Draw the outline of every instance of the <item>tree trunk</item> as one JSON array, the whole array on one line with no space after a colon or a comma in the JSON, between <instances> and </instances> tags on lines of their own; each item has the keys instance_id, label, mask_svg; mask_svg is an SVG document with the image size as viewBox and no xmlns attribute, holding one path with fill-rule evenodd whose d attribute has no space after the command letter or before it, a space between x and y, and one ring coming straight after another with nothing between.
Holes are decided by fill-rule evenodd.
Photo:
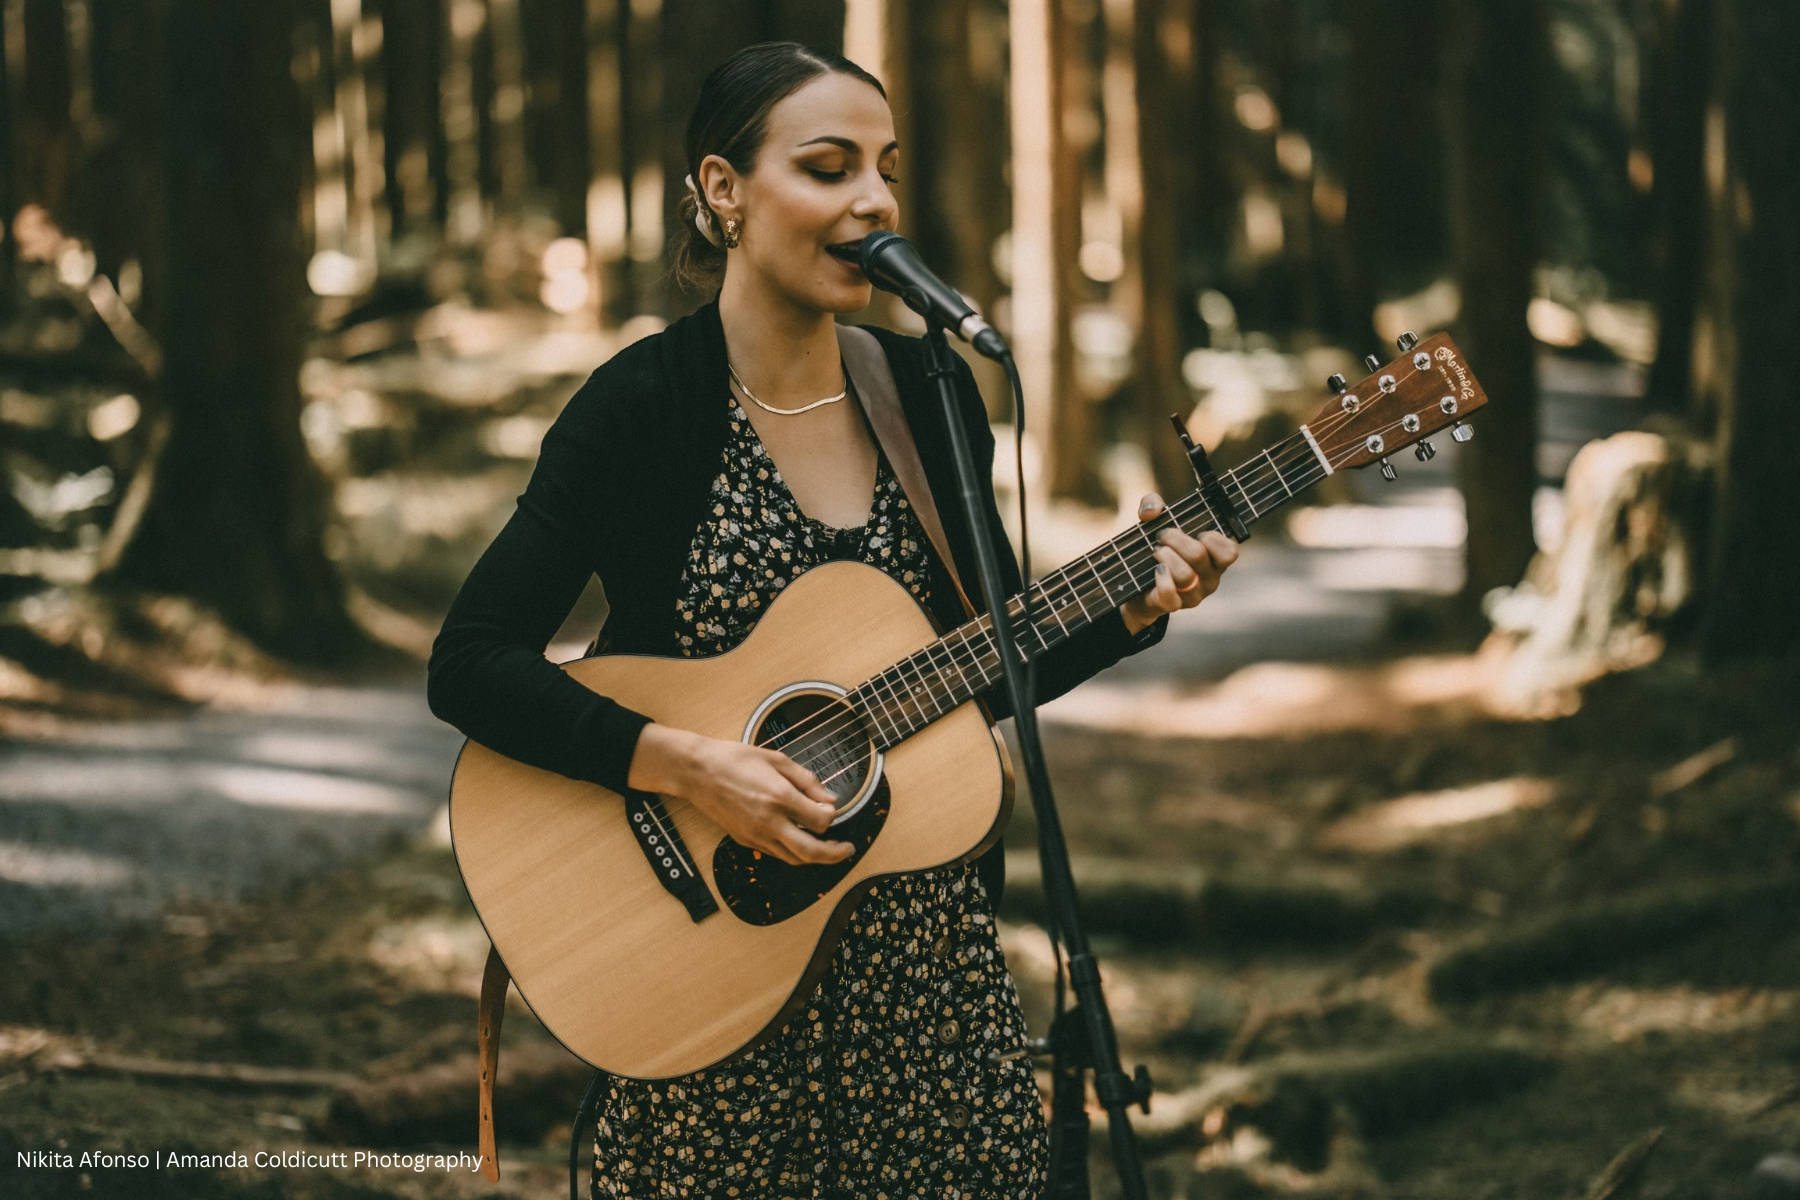
<instances>
[{"instance_id":1,"label":"tree trunk","mask_svg":"<svg viewBox=\"0 0 1800 1200\"><path fill-rule=\"evenodd\" d=\"M1659 325L1657 349L1646 396L1653 410L1686 416L1692 408L1695 318L1699 295L1706 212L1704 151L1706 115L1713 61L1714 0L1665 0L1658 17L1647 112L1653 173L1651 252L1656 276Z\"/></svg>"},{"instance_id":2,"label":"tree trunk","mask_svg":"<svg viewBox=\"0 0 1800 1200\"><path fill-rule=\"evenodd\" d=\"M4 11L0 8L0 321L10 317L15 303L15 270L17 247L13 232L13 220L19 206L16 145L17 115L14 99L14 77L11 61L12 54Z\"/></svg>"},{"instance_id":3,"label":"tree trunk","mask_svg":"<svg viewBox=\"0 0 1800 1200\"><path fill-rule=\"evenodd\" d=\"M1547 34L1540 0L1457 0L1453 17L1454 58L1448 84L1452 145L1452 212L1456 275L1464 302L1458 341L1494 401L1484 413L1475 438L1461 453L1468 522L1465 599L1475 604L1491 589L1518 583L1534 551L1531 511L1537 480L1538 419L1534 345L1526 323L1536 260L1536 195L1542 127L1539 100Z\"/></svg>"},{"instance_id":4,"label":"tree trunk","mask_svg":"<svg viewBox=\"0 0 1800 1200\"><path fill-rule=\"evenodd\" d=\"M1788 359L1800 326L1800 93L1792 62L1800 43L1800 8L1754 0L1722 0L1720 94L1725 135L1712 212L1726 261L1709 343L1719 364L1714 371L1719 418L1719 475L1703 633L1704 648L1713 659L1792 653L1800 645L1800 486L1800 473L1793 468L1791 447L1800 443L1800 385Z\"/></svg>"},{"instance_id":5,"label":"tree trunk","mask_svg":"<svg viewBox=\"0 0 1800 1200\"><path fill-rule=\"evenodd\" d=\"M123 583L196 597L274 652L309 660L330 659L355 645L339 580L323 548L327 493L301 439L298 373L306 324L305 248L298 233L299 190L311 141L308 107L290 71L299 7L290 0L173 0L169 20L168 188L169 314L165 332L165 391L174 422L149 506L116 574Z\"/></svg>"},{"instance_id":6,"label":"tree trunk","mask_svg":"<svg viewBox=\"0 0 1800 1200\"><path fill-rule=\"evenodd\" d=\"M383 29L382 67L384 71L384 163L391 233L394 238L420 232L443 220L444 144L440 98L445 20L443 0L380 0Z\"/></svg>"},{"instance_id":7,"label":"tree trunk","mask_svg":"<svg viewBox=\"0 0 1800 1200\"><path fill-rule=\"evenodd\" d=\"M927 261L936 265L987 313L1003 289L993 265L992 247L1010 223L1004 149L1007 141L1004 80L999 73L978 71L975 22L979 0L916 0L907 6L908 76L906 97L894 97L895 104L906 109L907 128L902 135L902 173L909 189L901 218Z\"/></svg>"},{"instance_id":8,"label":"tree trunk","mask_svg":"<svg viewBox=\"0 0 1800 1200\"><path fill-rule=\"evenodd\" d=\"M1208 0L1139 0L1133 37L1138 109L1138 149L1143 195L1137 250L1141 316L1137 344L1135 402L1138 430L1161 494L1168 500L1192 490L1193 471L1168 419L1170 412L1186 418L1193 404L1181 372L1184 250L1181 227L1200 208L1198 176L1213 171L1216 160L1202 134L1210 128L1199 112L1205 105L1196 39L1211 33L1200 29L1195 10Z\"/></svg>"},{"instance_id":9,"label":"tree trunk","mask_svg":"<svg viewBox=\"0 0 1800 1200\"><path fill-rule=\"evenodd\" d=\"M844 24L844 0L664 0L661 25L662 73L661 117L663 180L661 207L665 236L677 226L676 205L686 190L684 181L688 172L684 144L688 120L706 74L741 48L765 41L789 40L841 54ZM701 298L683 292L668 280L666 262L662 263L662 278L666 281L662 313L670 318L690 311Z\"/></svg>"},{"instance_id":10,"label":"tree trunk","mask_svg":"<svg viewBox=\"0 0 1800 1200\"><path fill-rule=\"evenodd\" d=\"M98 271L117 282L124 262L135 259L140 267L141 291L133 310L139 321L160 336L167 271L161 245L166 220L163 127L166 87L163 66L164 4L133 0L95 0L91 5L94 108L102 139L85 158L77 191L83 229L92 236Z\"/></svg>"},{"instance_id":11,"label":"tree trunk","mask_svg":"<svg viewBox=\"0 0 1800 1200\"><path fill-rule=\"evenodd\" d=\"M71 118L71 63L67 23L62 0L23 0L24 66L18 121L20 203L40 203L60 225L69 222L65 209L76 159L76 135Z\"/></svg>"},{"instance_id":12,"label":"tree trunk","mask_svg":"<svg viewBox=\"0 0 1800 1200\"><path fill-rule=\"evenodd\" d=\"M486 101L491 139L493 193L502 211L517 215L526 196L529 172L525 118L527 101L520 0L487 0L491 90Z\"/></svg>"},{"instance_id":13,"label":"tree trunk","mask_svg":"<svg viewBox=\"0 0 1800 1200\"><path fill-rule=\"evenodd\" d=\"M1346 333L1355 342L1383 340L1372 324L1378 302L1424 287L1444 264L1444 132L1438 123L1444 85L1466 88L1449 99L1502 111L1513 103L1511 95L1481 93L1477 85L1445 71L1441 56L1456 32L1435 5L1408 4L1405 0L1353 0L1349 6L1351 102L1345 112L1345 236L1350 263ZM1486 68L1504 76L1520 66L1493 60ZM1506 9L1517 0L1501 0L1495 9ZM1386 359L1386 346L1375 344L1375 352ZM1487 20L1505 20L1502 13L1492 13Z\"/></svg>"},{"instance_id":14,"label":"tree trunk","mask_svg":"<svg viewBox=\"0 0 1800 1200\"><path fill-rule=\"evenodd\" d=\"M587 194L591 171L588 113L588 47L585 0L525 0L520 9L525 45L530 120L528 148L538 190L548 199L563 236L585 239Z\"/></svg>"}]
</instances>

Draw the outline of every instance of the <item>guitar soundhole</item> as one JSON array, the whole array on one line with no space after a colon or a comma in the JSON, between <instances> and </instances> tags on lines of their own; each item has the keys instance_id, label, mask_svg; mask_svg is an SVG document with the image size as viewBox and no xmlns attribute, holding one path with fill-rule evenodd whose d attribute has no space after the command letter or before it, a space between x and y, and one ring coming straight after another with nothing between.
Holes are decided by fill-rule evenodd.
<instances>
[{"instance_id":1,"label":"guitar soundhole","mask_svg":"<svg viewBox=\"0 0 1800 1200\"><path fill-rule=\"evenodd\" d=\"M883 827L889 811L889 789L884 776L869 783L879 761L872 741L855 711L836 694L808 691L790 696L766 711L752 733L752 742L780 750L813 772L836 799L839 815L825 837L829 840L849 842L855 850L840 863L794 865L750 849L727 837L714 853L714 883L724 903L741 921L763 927L789 919L814 904L840 882L867 851Z\"/></svg>"}]
</instances>

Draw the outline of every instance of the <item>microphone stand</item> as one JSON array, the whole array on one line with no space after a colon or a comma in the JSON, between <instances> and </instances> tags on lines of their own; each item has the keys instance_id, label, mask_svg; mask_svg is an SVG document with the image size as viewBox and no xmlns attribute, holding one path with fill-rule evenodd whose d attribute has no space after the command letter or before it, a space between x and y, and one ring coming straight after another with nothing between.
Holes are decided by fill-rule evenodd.
<instances>
[{"instance_id":1,"label":"microphone stand","mask_svg":"<svg viewBox=\"0 0 1800 1200\"><path fill-rule=\"evenodd\" d=\"M1100 975L1083 930L1067 848L1050 785L1025 666L1017 652L990 528L984 518L978 475L954 390L954 356L941 325L930 321L927 336L930 354L929 375L937 382L983 590L995 634L1037 820L1043 885L1052 921L1068 952L1068 976L1078 1003L1058 1018L1048 1041L1053 1057L1050 1196L1054 1200L1087 1200L1089 1191L1084 1071L1094 1069L1096 1094L1106 1111L1116 1169L1125 1200L1148 1200L1139 1150L1126 1110L1134 1102L1148 1112L1150 1080L1143 1066L1128 1078L1120 1064L1115 1031L1102 989Z\"/></svg>"}]
</instances>

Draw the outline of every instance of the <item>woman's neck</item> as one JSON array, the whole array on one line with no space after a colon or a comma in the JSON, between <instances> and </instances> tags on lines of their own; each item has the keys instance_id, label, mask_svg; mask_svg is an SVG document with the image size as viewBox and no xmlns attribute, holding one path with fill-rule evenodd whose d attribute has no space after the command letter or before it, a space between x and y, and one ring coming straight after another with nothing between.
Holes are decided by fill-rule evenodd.
<instances>
[{"instance_id":1,"label":"woman's neck","mask_svg":"<svg viewBox=\"0 0 1800 1200\"><path fill-rule=\"evenodd\" d=\"M728 273L719 297L719 309L730 363L740 377L759 397L779 406L810 401L837 392L845 385L832 313L800 307L749 282L749 272Z\"/></svg>"}]
</instances>

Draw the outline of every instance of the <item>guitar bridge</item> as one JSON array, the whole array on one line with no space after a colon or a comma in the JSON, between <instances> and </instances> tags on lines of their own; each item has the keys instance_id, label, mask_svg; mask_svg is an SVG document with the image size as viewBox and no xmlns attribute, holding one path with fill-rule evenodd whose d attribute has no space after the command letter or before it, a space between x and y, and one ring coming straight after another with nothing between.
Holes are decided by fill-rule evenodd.
<instances>
[{"instance_id":1,"label":"guitar bridge","mask_svg":"<svg viewBox=\"0 0 1800 1200\"><path fill-rule=\"evenodd\" d=\"M652 792L632 790L625 793L626 815L641 850L662 887L682 903L695 923L719 911L719 906L696 868L681 836L658 795Z\"/></svg>"}]
</instances>

